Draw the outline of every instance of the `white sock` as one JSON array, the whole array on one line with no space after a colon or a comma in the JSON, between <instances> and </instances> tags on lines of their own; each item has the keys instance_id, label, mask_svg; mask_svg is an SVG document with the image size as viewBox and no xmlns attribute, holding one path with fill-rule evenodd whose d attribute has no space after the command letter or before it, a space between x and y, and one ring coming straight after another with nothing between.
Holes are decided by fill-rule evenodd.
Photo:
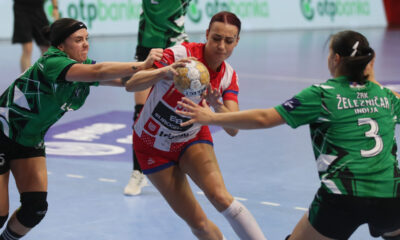
<instances>
[{"instance_id":1,"label":"white sock","mask_svg":"<svg viewBox=\"0 0 400 240\"><path fill-rule=\"evenodd\" d=\"M228 221L240 239L245 240L266 240L266 238L262 232L258 224L252 215L244 205L235 199L228 208L221 212Z\"/></svg>"}]
</instances>

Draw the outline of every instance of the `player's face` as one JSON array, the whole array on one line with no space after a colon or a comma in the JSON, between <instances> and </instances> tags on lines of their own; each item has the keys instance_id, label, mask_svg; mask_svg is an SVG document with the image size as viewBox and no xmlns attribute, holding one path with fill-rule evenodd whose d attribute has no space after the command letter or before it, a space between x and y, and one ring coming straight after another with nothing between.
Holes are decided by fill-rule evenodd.
<instances>
[{"instance_id":1,"label":"player's face","mask_svg":"<svg viewBox=\"0 0 400 240\"><path fill-rule=\"evenodd\" d=\"M73 59L79 62L84 62L87 58L87 56L89 48L88 38L88 34L87 29L83 28L78 30L69 36L63 43L59 45L59 49L63 51L67 54L69 58Z\"/></svg>"},{"instance_id":2,"label":"player's face","mask_svg":"<svg viewBox=\"0 0 400 240\"><path fill-rule=\"evenodd\" d=\"M235 25L233 25L221 22L214 22L206 32L207 41L205 49L206 53L206 56L208 56L216 61L220 62L220 64L232 54L233 50L237 45L239 40L238 29Z\"/></svg>"}]
</instances>

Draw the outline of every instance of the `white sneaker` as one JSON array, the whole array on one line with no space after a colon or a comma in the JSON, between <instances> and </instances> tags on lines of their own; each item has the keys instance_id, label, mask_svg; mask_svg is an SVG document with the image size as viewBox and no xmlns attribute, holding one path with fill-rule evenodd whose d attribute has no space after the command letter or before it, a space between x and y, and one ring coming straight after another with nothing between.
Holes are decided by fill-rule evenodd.
<instances>
[{"instance_id":1,"label":"white sneaker","mask_svg":"<svg viewBox=\"0 0 400 240\"><path fill-rule=\"evenodd\" d=\"M127 195L139 195L141 192L142 187L146 186L147 184L147 180L144 174L137 170L134 170L131 175L130 179L128 183L124 189L124 194Z\"/></svg>"}]
</instances>

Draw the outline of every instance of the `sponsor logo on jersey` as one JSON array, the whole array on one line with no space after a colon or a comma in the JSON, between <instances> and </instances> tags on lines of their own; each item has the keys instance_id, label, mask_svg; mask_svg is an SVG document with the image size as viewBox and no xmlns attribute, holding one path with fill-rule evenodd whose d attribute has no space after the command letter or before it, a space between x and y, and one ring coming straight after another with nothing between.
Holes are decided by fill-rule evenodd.
<instances>
[{"instance_id":1,"label":"sponsor logo on jersey","mask_svg":"<svg viewBox=\"0 0 400 240\"><path fill-rule=\"evenodd\" d=\"M293 98L288 100L281 105L283 106L285 110L289 112L294 110L295 109L299 106L301 105L300 101L294 97Z\"/></svg>"},{"instance_id":2,"label":"sponsor logo on jersey","mask_svg":"<svg viewBox=\"0 0 400 240\"><path fill-rule=\"evenodd\" d=\"M150 157L147 161L147 164L150 165L154 164L156 162L151 158Z\"/></svg>"},{"instance_id":3,"label":"sponsor logo on jersey","mask_svg":"<svg viewBox=\"0 0 400 240\"><path fill-rule=\"evenodd\" d=\"M162 131L159 134L160 137L164 137L170 139L170 140L180 138L188 137L191 134L187 132L179 134L176 134L166 133Z\"/></svg>"},{"instance_id":4,"label":"sponsor logo on jersey","mask_svg":"<svg viewBox=\"0 0 400 240\"><path fill-rule=\"evenodd\" d=\"M185 127L181 127L180 124L189 120L189 118L186 118L179 115L166 106L161 102L159 102L152 113L152 116L159 121L162 125L171 130L178 131L185 131L192 127L194 125L192 124L190 125Z\"/></svg>"},{"instance_id":5,"label":"sponsor logo on jersey","mask_svg":"<svg viewBox=\"0 0 400 240\"><path fill-rule=\"evenodd\" d=\"M150 134L155 135L160 127L159 124L157 124L154 120L150 118L147 122L144 127Z\"/></svg>"}]
</instances>

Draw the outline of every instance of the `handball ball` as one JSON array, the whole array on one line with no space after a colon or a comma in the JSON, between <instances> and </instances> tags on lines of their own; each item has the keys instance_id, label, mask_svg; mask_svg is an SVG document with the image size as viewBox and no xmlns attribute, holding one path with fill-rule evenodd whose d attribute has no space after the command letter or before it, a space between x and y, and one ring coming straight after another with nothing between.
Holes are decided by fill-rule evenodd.
<instances>
[{"instance_id":1,"label":"handball ball","mask_svg":"<svg viewBox=\"0 0 400 240\"><path fill-rule=\"evenodd\" d=\"M176 69L179 74L174 76L174 80L175 88L183 94L188 97L196 96L200 96L204 92L208 85L210 81L210 76L206 66L199 61L193 60L187 63L184 67L180 67Z\"/></svg>"}]
</instances>

